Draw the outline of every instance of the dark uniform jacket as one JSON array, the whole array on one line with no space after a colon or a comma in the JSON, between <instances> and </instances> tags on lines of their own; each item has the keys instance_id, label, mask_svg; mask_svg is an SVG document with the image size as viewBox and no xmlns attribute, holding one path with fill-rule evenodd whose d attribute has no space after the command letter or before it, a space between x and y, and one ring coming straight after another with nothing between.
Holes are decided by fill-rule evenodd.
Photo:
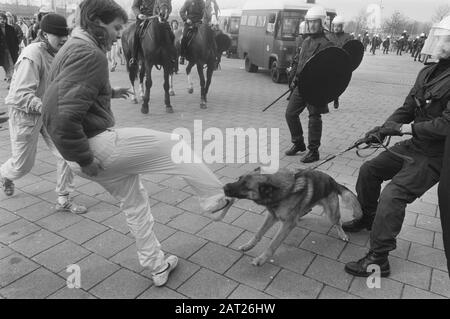
<instances>
[{"instance_id":1,"label":"dark uniform jacket","mask_svg":"<svg viewBox=\"0 0 450 319\"><path fill-rule=\"evenodd\" d=\"M429 157L442 157L444 153L445 138L450 134L450 58L445 61L442 61L438 64L427 66L420 71L414 86L405 100L404 105L395 111L387 120L405 124L413 122L413 137L408 142L418 152L426 155ZM438 69L440 69L440 74L430 80L430 76Z\"/></svg>"},{"instance_id":2,"label":"dark uniform jacket","mask_svg":"<svg viewBox=\"0 0 450 319\"><path fill-rule=\"evenodd\" d=\"M197 23L201 21L203 17L205 10L205 2L202 0L187 0L184 4L179 13L181 18L185 23L189 18L193 23Z\"/></svg>"},{"instance_id":3,"label":"dark uniform jacket","mask_svg":"<svg viewBox=\"0 0 450 319\"><path fill-rule=\"evenodd\" d=\"M333 42L337 47L342 48L346 42L347 42L353 39L352 38L350 34L343 32L339 32L341 33L332 33L328 35L329 40Z\"/></svg>"},{"instance_id":4,"label":"dark uniform jacket","mask_svg":"<svg viewBox=\"0 0 450 319\"><path fill-rule=\"evenodd\" d=\"M314 35L310 36L303 41L299 57L297 70L296 74L299 75L306 63L313 55L322 50L328 47L334 46L334 43L329 40L323 33L318 35Z\"/></svg>"},{"instance_id":5,"label":"dark uniform jacket","mask_svg":"<svg viewBox=\"0 0 450 319\"><path fill-rule=\"evenodd\" d=\"M19 42L15 29L11 26L7 24L5 26L5 35L3 32L0 27L0 65L2 65L2 67L5 60L4 54L4 50L7 48L9 51L14 64L15 64L18 58L19 52Z\"/></svg>"}]
</instances>

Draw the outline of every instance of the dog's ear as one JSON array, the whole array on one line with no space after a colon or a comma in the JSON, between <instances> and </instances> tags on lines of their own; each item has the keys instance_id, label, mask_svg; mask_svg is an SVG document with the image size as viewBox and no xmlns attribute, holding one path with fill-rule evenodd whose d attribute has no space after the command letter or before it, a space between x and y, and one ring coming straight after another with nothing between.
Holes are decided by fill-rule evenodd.
<instances>
[{"instance_id":1,"label":"dog's ear","mask_svg":"<svg viewBox=\"0 0 450 319\"><path fill-rule=\"evenodd\" d=\"M293 190L292 189L292 193L300 192L304 190L306 186L307 181L305 177L300 177L296 178Z\"/></svg>"}]
</instances>

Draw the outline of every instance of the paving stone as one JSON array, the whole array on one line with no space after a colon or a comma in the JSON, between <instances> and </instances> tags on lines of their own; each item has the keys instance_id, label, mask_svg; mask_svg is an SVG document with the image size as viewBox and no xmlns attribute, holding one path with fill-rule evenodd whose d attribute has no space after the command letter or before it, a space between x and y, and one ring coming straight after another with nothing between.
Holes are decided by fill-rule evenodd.
<instances>
[{"instance_id":1,"label":"paving stone","mask_svg":"<svg viewBox=\"0 0 450 319\"><path fill-rule=\"evenodd\" d=\"M96 299L96 297L81 289L72 288L64 287L48 297L48 299L65 299L63 300L72 299L78 299L76 300L83 299Z\"/></svg>"},{"instance_id":2,"label":"paving stone","mask_svg":"<svg viewBox=\"0 0 450 319\"><path fill-rule=\"evenodd\" d=\"M0 259L2 259L14 253L14 251L5 245L1 244L0 245Z\"/></svg>"},{"instance_id":3,"label":"paving stone","mask_svg":"<svg viewBox=\"0 0 450 319\"><path fill-rule=\"evenodd\" d=\"M320 255L334 259L338 257L344 248L346 244L342 240L334 238L329 236L311 232L305 239L299 247L316 253Z\"/></svg>"},{"instance_id":4,"label":"paving stone","mask_svg":"<svg viewBox=\"0 0 450 319\"><path fill-rule=\"evenodd\" d=\"M222 245L227 246L239 236L243 231L243 230L237 227L232 226L222 222L213 222L204 228L200 231L199 231L197 235L208 240L215 242Z\"/></svg>"},{"instance_id":5,"label":"paving stone","mask_svg":"<svg viewBox=\"0 0 450 319\"><path fill-rule=\"evenodd\" d=\"M154 219L160 223L165 224L166 224L177 217L185 213L183 210L173 206L168 205L164 203L158 203L158 204L151 207L151 212L154 217Z\"/></svg>"},{"instance_id":6,"label":"paving stone","mask_svg":"<svg viewBox=\"0 0 450 319\"><path fill-rule=\"evenodd\" d=\"M360 299L359 297L355 296L343 291L330 286L325 286L321 293L320 294L319 299Z\"/></svg>"},{"instance_id":7,"label":"paving stone","mask_svg":"<svg viewBox=\"0 0 450 319\"><path fill-rule=\"evenodd\" d=\"M178 257L178 264L176 270L170 274L168 281L165 286L171 289L175 290L185 282L191 277L198 271L201 270L199 266L184 259ZM152 278L150 270L147 269L143 271L142 270L141 275L151 279Z\"/></svg>"},{"instance_id":8,"label":"paving stone","mask_svg":"<svg viewBox=\"0 0 450 319\"><path fill-rule=\"evenodd\" d=\"M197 237L183 232L179 231L162 242L162 249L175 255L186 259L188 258L206 244L206 240Z\"/></svg>"},{"instance_id":9,"label":"paving stone","mask_svg":"<svg viewBox=\"0 0 450 319\"><path fill-rule=\"evenodd\" d=\"M228 298L229 299L241 300L250 299L274 299L274 297L259 291L253 288L240 284L233 292Z\"/></svg>"},{"instance_id":10,"label":"paving stone","mask_svg":"<svg viewBox=\"0 0 450 319\"><path fill-rule=\"evenodd\" d=\"M391 256L395 256L399 258L406 259L408 258L409 250L410 252L411 242L409 241L407 241L400 238L397 238L397 244L396 242L397 248L389 253Z\"/></svg>"},{"instance_id":11,"label":"paving stone","mask_svg":"<svg viewBox=\"0 0 450 319\"><path fill-rule=\"evenodd\" d=\"M450 298L450 279L448 274L449 273L434 269L432 274L431 291L440 295Z\"/></svg>"},{"instance_id":12,"label":"paving stone","mask_svg":"<svg viewBox=\"0 0 450 319\"><path fill-rule=\"evenodd\" d=\"M82 244L96 236L108 230L108 228L102 225L88 219L84 219L79 222L68 227L58 232L62 236L78 244Z\"/></svg>"},{"instance_id":13,"label":"paving stone","mask_svg":"<svg viewBox=\"0 0 450 319\"><path fill-rule=\"evenodd\" d=\"M238 283L235 282L223 276L206 269L201 269L182 285L177 289L178 292L191 298L216 299L223 299L230 295L233 290L237 287Z\"/></svg>"},{"instance_id":14,"label":"paving stone","mask_svg":"<svg viewBox=\"0 0 450 319\"><path fill-rule=\"evenodd\" d=\"M113 230L108 230L83 244L83 247L100 255L108 259L120 251L126 248L135 242L132 239L120 233Z\"/></svg>"},{"instance_id":15,"label":"paving stone","mask_svg":"<svg viewBox=\"0 0 450 319\"><path fill-rule=\"evenodd\" d=\"M301 243L306 237L309 233L310 231L299 227L295 227L290 233L284 241L283 244L298 247Z\"/></svg>"},{"instance_id":16,"label":"paving stone","mask_svg":"<svg viewBox=\"0 0 450 319\"><path fill-rule=\"evenodd\" d=\"M275 252L273 256L268 260L272 263L283 268L288 269L299 274L303 274L306 270L311 264L315 256L315 254L305 250L296 248L292 246L289 246L282 244Z\"/></svg>"},{"instance_id":17,"label":"paving stone","mask_svg":"<svg viewBox=\"0 0 450 319\"><path fill-rule=\"evenodd\" d=\"M151 285L151 281L140 275L125 269L121 269L90 290L89 292L93 294L93 295L102 299L132 299L138 296L147 289Z\"/></svg>"},{"instance_id":18,"label":"paving stone","mask_svg":"<svg viewBox=\"0 0 450 319\"><path fill-rule=\"evenodd\" d=\"M33 222L50 215L54 213L55 213L55 205L47 202L40 202L38 203L30 206L19 210L15 213L18 215L28 220Z\"/></svg>"},{"instance_id":19,"label":"paving stone","mask_svg":"<svg viewBox=\"0 0 450 319\"><path fill-rule=\"evenodd\" d=\"M77 187L77 191L86 195L91 196L95 196L104 193L106 190L96 182L89 182L83 186Z\"/></svg>"},{"instance_id":20,"label":"paving stone","mask_svg":"<svg viewBox=\"0 0 450 319\"><path fill-rule=\"evenodd\" d=\"M97 197L93 197L83 194L74 194L73 196L73 200L78 204L80 204L88 208L88 214L94 206L100 203L100 201ZM111 204L105 203L103 204L108 205L110 205ZM113 205L115 207L118 209L117 206Z\"/></svg>"},{"instance_id":21,"label":"paving stone","mask_svg":"<svg viewBox=\"0 0 450 319\"><path fill-rule=\"evenodd\" d=\"M437 249L444 250L443 241L443 239L442 234L438 233L435 233L435 237L433 247Z\"/></svg>"},{"instance_id":22,"label":"paving stone","mask_svg":"<svg viewBox=\"0 0 450 319\"><path fill-rule=\"evenodd\" d=\"M55 190L55 184L45 180L42 180L42 181L35 183L25 187L22 187L21 190L26 193L34 196L42 194L46 192L53 191Z\"/></svg>"},{"instance_id":23,"label":"paving stone","mask_svg":"<svg viewBox=\"0 0 450 319\"><path fill-rule=\"evenodd\" d=\"M268 262L262 265L257 267L251 264L252 259L244 255L240 260L233 265L224 275L228 277L246 285L254 288L259 290L263 290L273 279L278 272L280 268Z\"/></svg>"},{"instance_id":24,"label":"paving stone","mask_svg":"<svg viewBox=\"0 0 450 319\"><path fill-rule=\"evenodd\" d=\"M172 235L177 232L177 230L160 223L155 223L154 230L156 236L160 242L161 242L168 238Z\"/></svg>"},{"instance_id":25,"label":"paving stone","mask_svg":"<svg viewBox=\"0 0 450 319\"><path fill-rule=\"evenodd\" d=\"M19 219L1 227L0 228L0 242L4 244L10 244L20 239L40 230L40 227L23 219Z\"/></svg>"},{"instance_id":26,"label":"paving stone","mask_svg":"<svg viewBox=\"0 0 450 319\"><path fill-rule=\"evenodd\" d=\"M12 299L40 299L45 298L61 288L66 284L60 277L49 271L43 268L39 268L31 273L4 288L0 289L0 293L7 298Z\"/></svg>"},{"instance_id":27,"label":"paving stone","mask_svg":"<svg viewBox=\"0 0 450 319\"><path fill-rule=\"evenodd\" d=\"M360 231L362 232L354 233L346 233L349 238L349 243L355 244L363 247L367 245L369 241L369 234L371 234L367 231ZM341 240L337 232L336 227L332 227L330 231L328 232L328 236L330 236L335 238L339 240Z\"/></svg>"},{"instance_id":28,"label":"paving stone","mask_svg":"<svg viewBox=\"0 0 450 319\"><path fill-rule=\"evenodd\" d=\"M357 261L363 257L367 254L369 250L367 247L363 247L348 243L340 255L338 259L338 261L339 261L345 264L349 262Z\"/></svg>"},{"instance_id":29,"label":"paving stone","mask_svg":"<svg viewBox=\"0 0 450 319\"><path fill-rule=\"evenodd\" d=\"M162 191L167 189L167 187L162 185L155 184L155 183L144 180L142 182L149 196L151 196Z\"/></svg>"},{"instance_id":30,"label":"paving stone","mask_svg":"<svg viewBox=\"0 0 450 319\"><path fill-rule=\"evenodd\" d=\"M243 254L233 250L213 243L209 243L204 246L189 259L193 262L203 267L208 268L218 273L222 274L230 268Z\"/></svg>"},{"instance_id":31,"label":"paving stone","mask_svg":"<svg viewBox=\"0 0 450 319\"><path fill-rule=\"evenodd\" d=\"M349 287L353 277L343 271L345 265L336 261L326 258L319 256L317 256L306 272L305 275L318 281L342 290L347 291Z\"/></svg>"},{"instance_id":32,"label":"paving stone","mask_svg":"<svg viewBox=\"0 0 450 319\"><path fill-rule=\"evenodd\" d=\"M40 266L23 256L16 253L14 253L0 260L0 287L4 287L8 285L18 279L39 268Z\"/></svg>"},{"instance_id":33,"label":"paving stone","mask_svg":"<svg viewBox=\"0 0 450 319\"><path fill-rule=\"evenodd\" d=\"M176 205L181 202L187 198L191 196L191 195L181 191L172 189L167 189L153 195L151 195L152 198L170 205Z\"/></svg>"},{"instance_id":34,"label":"paving stone","mask_svg":"<svg viewBox=\"0 0 450 319\"><path fill-rule=\"evenodd\" d=\"M152 286L139 296L138 299L186 299L186 297L180 294L169 288L165 287L158 287Z\"/></svg>"},{"instance_id":35,"label":"paving stone","mask_svg":"<svg viewBox=\"0 0 450 319\"><path fill-rule=\"evenodd\" d=\"M437 206L436 204L431 204L419 201L416 200L415 202L407 206L406 210L409 211L420 214L421 215L433 216L433 218L436 214ZM437 204L437 201L433 202Z\"/></svg>"},{"instance_id":36,"label":"paving stone","mask_svg":"<svg viewBox=\"0 0 450 319\"><path fill-rule=\"evenodd\" d=\"M16 211L32 205L40 201L40 199L34 196L27 194L19 192L15 192L17 193L13 196L6 199L2 199L0 202L0 208L12 212L16 212Z\"/></svg>"},{"instance_id":37,"label":"paving stone","mask_svg":"<svg viewBox=\"0 0 450 319\"><path fill-rule=\"evenodd\" d=\"M97 222L101 222L111 217L116 215L120 212L119 208L113 205L105 203L101 203L89 208L88 212L84 216L89 218Z\"/></svg>"},{"instance_id":38,"label":"paving stone","mask_svg":"<svg viewBox=\"0 0 450 319\"><path fill-rule=\"evenodd\" d=\"M10 223L20 218L20 217L14 214L0 208L0 227Z\"/></svg>"},{"instance_id":39,"label":"paving stone","mask_svg":"<svg viewBox=\"0 0 450 319\"><path fill-rule=\"evenodd\" d=\"M390 278L404 283L410 285L427 290L430 285L431 277L431 268L429 267L391 256L389 260L391 268L391 273Z\"/></svg>"},{"instance_id":40,"label":"paving stone","mask_svg":"<svg viewBox=\"0 0 450 319\"><path fill-rule=\"evenodd\" d=\"M82 220L84 218L79 215L63 212L58 212L51 215L41 219L35 223L50 231L55 232L59 231Z\"/></svg>"},{"instance_id":41,"label":"paving stone","mask_svg":"<svg viewBox=\"0 0 450 319\"><path fill-rule=\"evenodd\" d=\"M76 263L80 268L81 281L80 283L82 289L89 292L90 289L107 278L120 269L121 268L117 265L96 254L92 254L81 260ZM65 270L59 273L60 276L67 279L70 273Z\"/></svg>"},{"instance_id":42,"label":"paving stone","mask_svg":"<svg viewBox=\"0 0 450 319\"><path fill-rule=\"evenodd\" d=\"M442 233L442 228L440 219L438 218L430 217L432 216L419 215L417 221L416 226L420 228L426 229L435 232Z\"/></svg>"},{"instance_id":43,"label":"paving stone","mask_svg":"<svg viewBox=\"0 0 450 319\"><path fill-rule=\"evenodd\" d=\"M265 217L265 216L259 214L248 212L246 212L243 214L232 223L233 225L249 231L251 232L255 232L256 233L264 221ZM275 229L276 226L271 227ZM270 229L268 232L269 233Z\"/></svg>"},{"instance_id":44,"label":"paving stone","mask_svg":"<svg viewBox=\"0 0 450 319\"><path fill-rule=\"evenodd\" d=\"M424 265L429 266L433 268L437 268L444 271L447 271L447 264L445 255L443 251L439 250L429 247L420 245L413 243L409 253L408 260Z\"/></svg>"},{"instance_id":45,"label":"paving stone","mask_svg":"<svg viewBox=\"0 0 450 319\"><path fill-rule=\"evenodd\" d=\"M198 232L212 221L208 218L186 212L176 217L167 224L170 227L189 233L194 234Z\"/></svg>"},{"instance_id":46,"label":"paving stone","mask_svg":"<svg viewBox=\"0 0 450 319\"><path fill-rule=\"evenodd\" d=\"M69 241L65 241L33 257L34 261L55 272L59 272L60 271L68 266L77 262L88 255L89 255L89 251L80 246L73 243Z\"/></svg>"},{"instance_id":47,"label":"paving stone","mask_svg":"<svg viewBox=\"0 0 450 319\"><path fill-rule=\"evenodd\" d=\"M127 234L130 230L127 224L125 214L120 213L103 221L102 224L111 228L123 234Z\"/></svg>"},{"instance_id":48,"label":"paving stone","mask_svg":"<svg viewBox=\"0 0 450 319\"><path fill-rule=\"evenodd\" d=\"M271 239L267 237L263 237L260 241L255 247L250 250L245 252L246 255L249 255L253 257L256 257L262 254L267 248L270 243ZM253 233L246 231L240 235L229 247L236 250L242 245L247 243L254 235Z\"/></svg>"},{"instance_id":49,"label":"paving stone","mask_svg":"<svg viewBox=\"0 0 450 319\"><path fill-rule=\"evenodd\" d=\"M323 234L327 234L330 230L332 226L332 224L328 221L326 217L321 216L317 216L313 214L308 214L300 219L298 223L297 223L299 227L310 230L311 231Z\"/></svg>"},{"instance_id":50,"label":"paving stone","mask_svg":"<svg viewBox=\"0 0 450 319\"><path fill-rule=\"evenodd\" d=\"M247 211L260 214L261 213L265 210L265 207L261 206L257 204L252 201L248 200L239 200L234 203L234 207L236 207L244 210Z\"/></svg>"},{"instance_id":51,"label":"paving stone","mask_svg":"<svg viewBox=\"0 0 450 319\"><path fill-rule=\"evenodd\" d=\"M12 248L23 255L27 257L31 257L38 254L59 243L65 239L43 229L39 231L12 243L10 246Z\"/></svg>"},{"instance_id":52,"label":"paving stone","mask_svg":"<svg viewBox=\"0 0 450 319\"><path fill-rule=\"evenodd\" d=\"M169 188L175 189L177 190L181 190L187 186L188 186L187 182L182 178L177 176L173 176L161 182L159 185L163 185Z\"/></svg>"},{"instance_id":53,"label":"paving stone","mask_svg":"<svg viewBox=\"0 0 450 319\"><path fill-rule=\"evenodd\" d=\"M399 235L399 237L405 240L424 245L428 246L432 246L433 245L434 237L434 232L429 230L421 229L416 227L406 226L404 225Z\"/></svg>"},{"instance_id":54,"label":"paving stone","mask_svg":"<svg viewBox=\"0 0 450 319\"><path fill-rule=\"evenodd\" d=\"M431 293L428 291L407 285L405 285L405 287L403 291L402 299L430 299L445 299L445 298L439 295Z\"/></svg>"},{"instance_id":55,"label":"paving stone","mask_svg":"<svg viewBox=\"0 0 450 319\"><path fill-rule=\"evenodd\" d=\"M312 279L306 277L287 270L281 270L273 280L272 282L265 291L267 293L278 298L287 299L312 299L317 298L322 288L322 284Z\"/></svg>"},{"instance_id":56,"label":"paving stone","mask_svg":"<svg viewBox=\"0 0 450 319\"><path fill-rule=\"evenodd\" d=\"M190 197L189 197L178 204L177 203L177 207L186 211L199 215L201 215L203 212L202 207L201 209L200 204L197 196L192 196Z\"/></svg>"},{"instance_id":57,"label":"paving stone","mask_svg":"<svg viewBox=\"0 0 450 319\"><path fill-rule=\"evenodd\" d=\"M132 245L127 248L123 250L110 259L110 261L111 261L135 272L141 272L145 269L140 265L138 258L136 245Z\"/></svg>"},{"instance_id":58,"label":"paving stone","mask_svg":"<svg viewBox=\"0 0 450 319\"><path fill-rule=\"evenodd\" d=\"M380 284L380 288L369 288L366 282L372 278L361 278L355 277L349 289L349 293L368 299L396 299L400 298L402 292L402 288L403 284L393 280L386 278L381 278Z\"/></svg>"}]
</instances>

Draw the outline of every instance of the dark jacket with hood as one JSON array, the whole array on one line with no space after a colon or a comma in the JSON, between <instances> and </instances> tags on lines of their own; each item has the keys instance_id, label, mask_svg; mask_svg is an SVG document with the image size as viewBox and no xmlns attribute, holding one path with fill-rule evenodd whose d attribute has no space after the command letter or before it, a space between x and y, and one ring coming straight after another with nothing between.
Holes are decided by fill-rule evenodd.
<instances>
[{"instance_id":1,"label":"dark jacket with hood","mask_svg":"<svg viewBox=\"0 0 450 319\"><path fill-rule=\"evenodd\" d=\"M4 50L7 48L9 51L14 64L15 64L18 58L19 52L19 42L15 28L7 24L5 24L5 34L0 28L0 65L3 66L4 58L5 60L4 54Z\"/></svg>"}]
</instances>

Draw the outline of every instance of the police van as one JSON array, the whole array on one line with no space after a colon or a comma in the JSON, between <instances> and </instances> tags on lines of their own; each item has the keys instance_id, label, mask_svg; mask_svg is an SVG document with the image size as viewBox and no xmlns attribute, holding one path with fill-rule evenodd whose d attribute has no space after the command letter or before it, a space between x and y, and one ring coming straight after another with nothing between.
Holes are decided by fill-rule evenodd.
<instances>
[{"instance_id":1,"label":"police van","mask_svg":"<svg viewBox=\"0 0 450 319\"><path fill-rule=\"evenodd\" d=\"M220 15L218 20L219 24L219 28L227 35L231 38L231 46L227 52L227 58L237 54L237 48L239 29L241 18L242 10L238 9L225 9L220 11Z\"/></svg>"},{"instance_id":2,"label":"police van","mask_svg":"<svg viewBox=\"0 0 450 319\"><path fill-rule=\"evenodd\" d=\"M273 82L280 83L286 79L286 69L289 65L296 51L296 40L299 35L299 25L303 21L308 9L309 9L317 4L306 3L306 0L250 0L243 6L238 41L238 54L241 59L245 59L245 71L253 73L257 72L259 68L269 69ZM326 8L327 16L325 27L331 30L331 21L336 15L336 11L333 9Z\"/></svg>"}]
</instances>

